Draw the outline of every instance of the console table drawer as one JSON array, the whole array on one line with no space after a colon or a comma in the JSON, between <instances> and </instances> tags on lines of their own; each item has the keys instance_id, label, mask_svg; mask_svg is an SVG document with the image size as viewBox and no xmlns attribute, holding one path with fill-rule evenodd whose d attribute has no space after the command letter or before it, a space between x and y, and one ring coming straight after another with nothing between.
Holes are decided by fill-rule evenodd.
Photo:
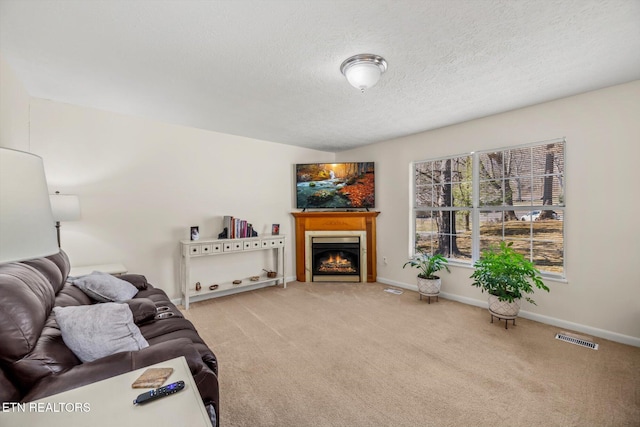
<instances>
[{"instance_id":1,"label":"console table drawer","mask_svg":"<svg viewBox=\"0 0 640 427\"><path fill-rule=\"evenodd\" d=\"M263 239L261 242L262 247L265 248L275 248L284 247L284 240L283 238L279 238L277 239Z\"/></svg>"},{"instance_id":2,"label":"console table drawer","mask_svg":"<svg viewBox=\"0 0 640 427\"><path fill-rule=\"evenodd\" d=\"M231 242L227 242L223 243L223 252L226 252L239 251L243 250L243 246L242 242L238 241L229 241Z\"/></svg>"}]
</instances>

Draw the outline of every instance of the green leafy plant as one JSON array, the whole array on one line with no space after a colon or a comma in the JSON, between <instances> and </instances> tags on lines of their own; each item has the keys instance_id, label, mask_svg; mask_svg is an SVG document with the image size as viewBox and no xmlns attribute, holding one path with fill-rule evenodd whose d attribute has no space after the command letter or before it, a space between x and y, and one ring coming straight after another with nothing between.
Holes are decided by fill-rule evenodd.
<instances>
[{"instance_id":1,"label":"green leafy plant","mask_svg":"<svg viewBox=\"0 0 640 427\"><path fill-rule=\"evenodd\" d=\"M482 252L481 257L474 265L475 271L470 277L476 280L471 284L495 296L501 301L512 302L516 299L523 298L523 294L529 294L534 292L534 286L549 292L549 288L543 283L539 270L535 268L534 264L512 248L512 242L508 244L502 241L498 249L494 246ZM526 301L536 304L531 298L525 296Z\"/></svg>"},{"instance_id":2,"label":"green leafy plant","mask_svg":"<svg viewBox=\"0 0 640 427\"><path fill-rule=\"evenodd\" d=\"M408 265L417 268L420 272L417 276L424 279L437 279L438 277L433 274L443 268L450 272L450 271L447 265L448 261L442 254L438 254L430 255L420 250L412 259L404 264L403 269Z\"/></svg>"}]
</instances>

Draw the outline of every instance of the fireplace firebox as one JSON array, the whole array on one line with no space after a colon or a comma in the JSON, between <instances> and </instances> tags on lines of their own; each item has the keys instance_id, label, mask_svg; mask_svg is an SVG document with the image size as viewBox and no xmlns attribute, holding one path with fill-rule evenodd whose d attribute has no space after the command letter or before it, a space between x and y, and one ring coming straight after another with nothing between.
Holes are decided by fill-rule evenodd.
<instances>
[{"instance_id":1,"label":"fireplace firebox","mask_svg":"<svg viewBox=\"0 0 640 427\"><path fill-rule=\"evenodd\" d=\"M360 238L356 236L349 236L347 237L312 237L311 241L312 259L312 281L347 281L360 282Z\"/></svg>"}]
</instances>

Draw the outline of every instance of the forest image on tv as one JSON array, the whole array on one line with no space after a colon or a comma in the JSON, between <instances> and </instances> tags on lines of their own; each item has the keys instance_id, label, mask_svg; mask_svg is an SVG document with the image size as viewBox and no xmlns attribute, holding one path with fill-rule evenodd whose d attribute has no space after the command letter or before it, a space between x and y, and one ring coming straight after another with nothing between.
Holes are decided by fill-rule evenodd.
<instances>
[{"instance_id":1,"label":"forest image on tv","mask_svg":"<svg viewBox=\"0 0 640 427\"><path fill-rule=\"evenodd\" d=\"M350 163L330 163L300 164L296 165L297 208L375 208L375 195L374 162L352 162Z\"/></svg>"}]
</instances>

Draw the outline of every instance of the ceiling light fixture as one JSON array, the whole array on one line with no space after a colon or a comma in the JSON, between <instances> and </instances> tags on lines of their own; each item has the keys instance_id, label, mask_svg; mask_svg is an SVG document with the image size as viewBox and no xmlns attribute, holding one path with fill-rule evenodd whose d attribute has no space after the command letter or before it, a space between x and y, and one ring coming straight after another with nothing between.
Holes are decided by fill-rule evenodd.
<instances>
[{"instance_id":1,"label":"ceiling light fixture","mask_svg":"<svg viewBox=\"0 0 640 427\"><path fill-rule=\"evenodd\" d=\"M358 54L346 59L341 65L340 70L352 86L358 89L363 93L368 89L374 86L378 81L380 77L387 69L387 63L385 59L380 56L372 54Z\"/></svg>"}]
</instances>

